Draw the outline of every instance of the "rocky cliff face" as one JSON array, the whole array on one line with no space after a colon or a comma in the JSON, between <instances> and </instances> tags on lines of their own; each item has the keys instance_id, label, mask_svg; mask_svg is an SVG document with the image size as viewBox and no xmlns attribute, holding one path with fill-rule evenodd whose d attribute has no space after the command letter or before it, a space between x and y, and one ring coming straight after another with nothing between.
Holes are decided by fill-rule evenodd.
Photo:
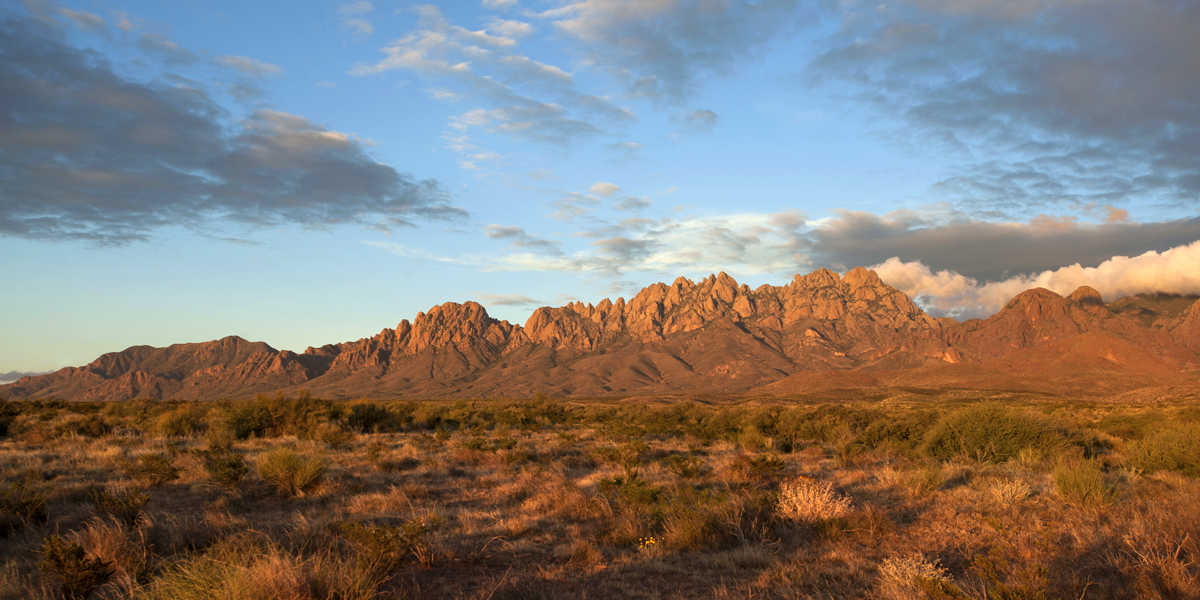
<instances>
[{"instance_id":1,"label":"rocky cliff face","mask_svg":"<svg viewBox=\"0 0 1200 600\"><path fill-rule=\"evenodd\" d=\"M883 283L873 271L857 268L842 276L824 269L803 275L782 286L763 285L753 291L722 272L696 282L683 278L646 287L631 299L538 308L522 326L491 318L477 302L442 304L369 338L292 353L235 337L165 348L136 347L105 355L90 364L0 386L0 397L95 399L240 397L263 391L307 389L327 397L366 396L380 397L527 396L536 392L579 396L682 392L740 392L754 389L784 393L790 380L818 390L831 381L898 381L896 373L936 373L943 378L964 376L966 365L1003 365L1007 372L1053 368L1122 369L1120 353L1132 357L1124 363L1145 372L1150 364L1166 364L1154 376L1173 377L1200 363L1200 305L1193 299L1140 298L1106 306L1098 292L1084 286L1066 298L1042 288L1023 292L992 318L963 322L929 317L903 293ZM877 373L847 378L815 374L848 371Z\"/></svg>"}]
</instances>

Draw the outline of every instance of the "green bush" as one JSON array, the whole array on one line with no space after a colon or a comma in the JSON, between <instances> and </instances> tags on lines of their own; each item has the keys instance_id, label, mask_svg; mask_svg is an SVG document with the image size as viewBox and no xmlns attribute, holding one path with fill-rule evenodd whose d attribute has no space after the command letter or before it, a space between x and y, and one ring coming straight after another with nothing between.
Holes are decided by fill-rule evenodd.
<instances>
[{"instance_id":1,"label":"green bush","mask_svg":"<svg viewBox=\"0 0 1200 600\"><path fill-rule=\"evenodd\" d=\"M943 419L931 429L925 440L924 453L942 461L961 455L986 463L1003 463L1019 456L1022 450L1032 449L1044 456L1056 456L1072 445L1065 432L1042 416L992 405L986 405L964 409Z\"/></svg>"},{"instance_id":2,"label":"green bush","mask_svg":"<svg viewBox=\"0 0 1200 600\"><path fill-rule=\"evenodd\" d=\"M181 437L204 431L205 427L205 417L207 412L201 405L190 403L160 414L154 422L153 430L159 437Z\"/></svg>"},{"instance_id":3,"label":"green bush","mask_svg":"<svg viewBox=\"0 0 1200 600\"><path fill-rule=\"evenodd\" d=\"M234 438L239 440L248 438L252 436L261 437L265 436L273 423L271 412L265 405L257 402L236 403L227 409L221 424Z\"/></svg>"},{"instance_id":4,"label":"green bush","mask_svg":"<svg viewBox=\"0 0 1200 600\"><path fill-rule=\"evenodd\" d=\"M1130 443L1127 450L1130 465L1149 473L1166 470L1178 472L1194 478L1200 478L1200 424L1192 423L1180 423L1167 426L1158 430L1143 440Z\"/></svg>"},{"instance_id":5,"label":"green bush","mask_svg":"<svg viewBox=\"0 0 1200 600\"><path fill-rule=\"evenodd\" d=\"M57 535L44 539L43 558L39 565L43 573L61 582L61 591L67 600L85 600L97 588L105 583L115 572L112 564L97 558L87 558L81 545Z\"/></svg>"},{"instance_id":6,"label":"green bush","mask_svg":"<svg viewBox=\"0 0 1200 600\"><path fill-rule=\"evenodd\" d=\"M1102 468L1096 461L1086 460L1082 461L1060 464L1053 472L1053 480L1058 493L1067 500L1078 505L1088 507L1096 507L1110 504L1117 499L1118 491L1116 487L1105 482Z\"/></svg>"},{"instance_id":7,"label":"green bush","mask_svg":"<svg viewBox=\"0 0 1200 600\"><path fill-rule=\"evenodd\" d=\"M890 419L880 419L860 430L850 443L850 448L883 452L895 451L905 455L914 455L919 450L929 431L939 421L935 412L929 411L913 414L907 414Z\"/></svg>"},{"instance_id":8,"label":"green bush","mask_svg":"<svg viewBox=\"0 0 1200 600\"><path fill-rule=\"evenodd\" d=\"M346 426L352 430L362 433L390 433L402 430L408 424L403 417L391 411L387 407L368 402L359 402L351 405L344 418ZM406 419L411 422L411 410Z\"/></svg>"},{"instance_id":9,"label":"green bush","mask_svg":"<svg viewBox=\"0 0 1200 600\"><path fill-rule=\"evenodd\" d=\"M229 490L237 487L249 470L242 454L233 452L227 449L215 448L199 452L205 471L214 482Z\"/></svg>"},{"instance_id":10,"label":"green bush","mask_svg":"<svg viewBox=\"0 0 1200 600\"><path fill-rule=\"evenodd\" d=\"M258 462L257 469L259 476L285 494L294 495L303 495L315 487L320 483L328 469L328 465L324 457L300 455L290 448L279 448L268 453Z\"/></svg>"}]
</instances>

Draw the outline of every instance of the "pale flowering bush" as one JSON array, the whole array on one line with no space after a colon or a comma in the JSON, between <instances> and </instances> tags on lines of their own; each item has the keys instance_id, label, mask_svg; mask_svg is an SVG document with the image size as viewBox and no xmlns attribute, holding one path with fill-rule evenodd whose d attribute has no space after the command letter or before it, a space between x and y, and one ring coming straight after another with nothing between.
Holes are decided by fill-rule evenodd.
<instances>
[{"instance_id":1,"label":"pale flowering bush","mask_svg":"<svg viewBox=\"0 0 1200 600\"><path fill-rule=\"evenodd\" d=\"M951 583L948 572L935 560L931 561L919 555L886 559L881 563L879 580L881 595L892 600L905 600L918 598L939 597L951 598L962 597ZM941 594L930 594L934 590Z\"/></svg>"},{"instance_id":2,"label":"pale flowering bush","mask_svg":"<svg viewBox=\"0 0 1200 600\"><path fill-rule=\"evenodd\" d=\"M781 484L778 506L778 512L784 518L798 522L811 523L842 517L849 512L851 504L850 499L835 492L831 484L818 482L808 478L798 478Z\"/></svg>"}]
</instances>

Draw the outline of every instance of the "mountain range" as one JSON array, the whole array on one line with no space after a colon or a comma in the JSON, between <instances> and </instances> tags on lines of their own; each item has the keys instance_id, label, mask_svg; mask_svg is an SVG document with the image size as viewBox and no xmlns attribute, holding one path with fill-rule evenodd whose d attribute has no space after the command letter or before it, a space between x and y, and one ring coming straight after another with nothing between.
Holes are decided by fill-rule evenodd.
<instances>
[{"instance_id":1,"label":"mountain range","mask_svg":"<svg viewBox=\"0 0 1200 600\"><path fill-rule=\"evenodd\" d=\"M308 390L317 397L426 398L529 397L539 392L555 397L751 394L777 396L886 388L912 390L944 389L999 390L1083 397L1127 397L1200 396L1200 305L1196 297L1156 294L1133 296L1106 304L1096 290L1083 286L1067 297L1042 288L1022 292L991 318L962 321L928 316L904 293L883 283L874 271L856 267L843 276L825 269L797 276L788 285L748 288L722 272L697 282L682 278L645 287L633 299L537 308L523 326L493 319L475 302L441 304L368 338L293 352L236 337L157 348L142 345L103 355L88 365L20 379L0 388L0 398L93 400L238 398L265 392Z\"/></svg>"}]
</instances>

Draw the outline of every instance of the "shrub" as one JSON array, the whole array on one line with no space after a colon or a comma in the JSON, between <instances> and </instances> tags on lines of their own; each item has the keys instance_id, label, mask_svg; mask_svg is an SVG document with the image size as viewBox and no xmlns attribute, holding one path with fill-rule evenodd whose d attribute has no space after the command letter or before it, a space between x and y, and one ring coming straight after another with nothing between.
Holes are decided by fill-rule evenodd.
<instances>
[{"instance_id":1,"label":"shrub","mask_svg":"<svg viewBox=\"0 0 1200 600\"><path fill-rule=\"evenodd\" d=\"M349 412L345 415L344 420L347 427L360 433L395 432L404 428L406 424L401 418L386 407L368 402L362 402L351 405Z\"/></svg>"},{"instance_id":2,"label":"shrub","mask_svg":"<svg viewBox=\"0 0 1200 600\"><path fill-rule=\"evenodd\" d=\"M409 553L418 548L427 545L426 538L428 531L424 524L418 521L409 521L401 528L388 525L371 525L355 522L342 523L338 530L354 550L360 566L369 571L387 573L400 566Z\"/></svg>"},{"instance_id":3,"label":"shrub","mask_svg":"<svg viewBox=\"0 0 1200 600\"><path fill-rule=\"evenodd\" d=\"M1182 423L1165 426L1143 440L1130 443L1127 453L1131 465L1148 473L1165 470L1174 471L1195 478L1200 478L1200 424L1192 423Z\"/></svg>"},{"instance_id":4,"label":"shrub","mask_svg":"<svg viewBox=\"0 0 1200 600\"><path fill-rule=\"evenodd\" d=\"M631 480L637 479L644 459L650 448L647 443L639 439L635 439L618 446L595 449L595 454L599 457L612 462L622 467L626 479Z\"/></svg>"},{"instance_id":5,"label":"shrub","mask_svg":"<svg viewBox=\"0 0 1200 600\"><path fill-rule=\"evenodd\" d=\"M244 455L224 449L209 449L198 453L202 460L203 467L211 479L216 483L227 489L232 489L237 487L248 472L249 468L244 459Z\"/></svg>"},{"instance_id":6,"label":"shrub","mask_svg":"<svg viewBox=\"0 0 1200 600\"><path fill-rule=\"evenodd\" d=\"M110 434L113 428L112 424L102 416L97 414L70 418L55 426L55 434L59 436L74 435L93 438L98 438Z\"/></svg>"},{"instance_id":7,"label":"shrub","mask_svg":"<svg viewBox=\"0 0 1200 600\"><path fill-rule=\"evenodd\" d=\"M1113 486L1105 483L1102 469L1096 461L1087 460L1078 462L1061 464L1053 471L1053 480L1059 494L1069 501L1078 505L1088 507L1096 507L1110 504L1116 500L1119 491Z\"/></svg>"},{"instance_id":8,"label":"shrub","mask_svg":"<svg viewBox=\"0 0 1200 600\"><path fill-rule=\"evenodd\" d=\"M84 600L97 588L105 583L115 572L111 564L96 558L87 558L83 546L55 534L44 541L43 552L43 559L39 564L40 569L47 575L61 582L61 592L69 600Z\"/></svg>"},{"instance_id":9,"label":"shrub","mask_svg":"<svg viewBox=\"0 0 1200 600\"><path fill-rule=\"evenodd\" d=\"M940 460L947 460L955 456L964 455L980 462L1001 463L1017 457L1024 449L1034 449L1046 456L1056 455L1068 447L1069 441L1062 431L1040 416L1008 409L994 405L985 405L966 409L953 414L942 420L929 432L924 449L927 454Z\"/></svg>"},{"instance_id":10,"label":"shrub","mask_svg":"<svg viewBox=\"0 0 1200 600\"><path fill-rule=\"evenodd\" d=\"M327 471L328 465L324 457L298 455L294 450L287 448L279 448L268 453L258 462L257 469L259 476L282 492L291 495L303 495L319 484Z\"/></svg>"},{"instance_id":11,"label":"shrub","mask_svg":"<svg viewBox=\"0 0 1200 600\"><path fill-rule=\"evenodd\" d=\"M699 477L703 472L704 464L704 460L698 457L678 454L674 454L666 457L664 461L668 470L673 473L682 478L689 479Z\"/></svg>"},{"instance_id":12,"label":"shrub","mask_svg":"<svg viewBox=\"0 0 1200 600\"><path fill-rule=\"evenodd\" d=\"M886 452L892 451L907 455L916 454L929 431L937 421L936 413L930 411L898 417L893 419L881 419L872 423L860 431L849 444L850 448Z\"/></svg>"},{"instance_id":13,"label":"shrub","mask_svg":"<svg viewBox=\"0 0 1200 600\"><path fill-rule=\"evenodd\" d=\"M312 434L313 439L326 444L330 449L337 450L346 446L353 438L353 433L333 424L327 423L322 423L315 428Z\"/></svg>"},{"instance_id":14,"label":"shrub","mask_svg":"<svg viewBox=\"0 0 1200 600\"><path fill-rule=\"evenodd\" d=\"M160 437L181 437L190 435L204 430L205 426L204 419L206 412L202 407L196 404L189 403L173 410L162 413L154 422L153 430Z\"/></svg>"},{"instance_id":15,"label":"shrub","mask_svg":"<svg viewBox=\"0 0 1200 600\"><path fill-rule=\"evenodd\" d=\"M167 455L159 453L141 455L137 464L126 461L122 466L123 470L133 479L145 486L157 488L165 483L179 478L179 469L174 466Z\"/></svg>"},{"instance_id":16,"label":"shrub","mask_svg":"<svg viewBox=\"0 0 1200 600\"><path fill-rule=\"evenodd\" d=\"M232 405L224 415L221 424L235 439L245 439L251 436L264 437L272 426L273 422L270 410L260 402L245 402Z\"/></svg>"},{"instance_id":17,"label":"shrub","mask_svg":"<svg viewBox=\"0 0 1200 600\"><path fill-rule=\"evenodd\" d=\"M851 503L850 499L835 492L830 483L821 483L811 479L802 477L781 483L777 511L784 519L811 524L845 516L849 511Z\"/></svg>"},{"instance_id":18,"label":"shrub","mask_svg":"<svg viewBox=\"0 0 1200 600\"><path fill-rule=\"evenodd\" d=\"M48 498L47 494L33 486L31 481L16 481L9 484L5 490L0 494L0 514L10 515L41 524L47 521L45 506Z\"/></svg>"},{"instance_id":19,"label":"shrub","mask_svg":"<svg viewBox=\"0 0 1200 600\"><path fill-rule=\"evenodd\" d=\"M91 490L88 495L89 499L99 513L109 515L131 529L136 525L144 507L150 499L150 493L131 486L125 486L111 490L107 488L96 488Z\"/></svg>"}]
</instances>

